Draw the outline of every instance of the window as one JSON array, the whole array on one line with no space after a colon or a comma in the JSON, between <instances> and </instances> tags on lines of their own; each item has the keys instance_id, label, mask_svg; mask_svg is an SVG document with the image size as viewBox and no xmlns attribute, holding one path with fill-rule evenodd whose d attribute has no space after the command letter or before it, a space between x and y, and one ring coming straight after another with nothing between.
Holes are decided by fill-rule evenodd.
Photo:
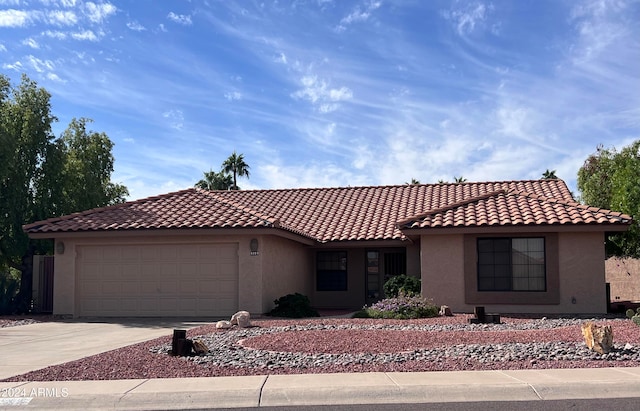
<instances>
[{"instance_id":1,"label":"window","mask_svg":"<svg viewBox=\"0 0 640 411\"><path fill-rule=\"evenodd\" d=\"M545 238L479 238L477 242L478 258L478 291L546 291L545 248Z\"/></svg>"},{"instance_id":2,"label":"window","mask_svg":"<svg viewBox=\"0 0 640 411\"><path fill-rule=\"evenodd\" d=\"M347 253L344 251L336 251L324 252L317 252L316 263L316 287L318 291L347 291Z\"/></svg>"}]
</instances>

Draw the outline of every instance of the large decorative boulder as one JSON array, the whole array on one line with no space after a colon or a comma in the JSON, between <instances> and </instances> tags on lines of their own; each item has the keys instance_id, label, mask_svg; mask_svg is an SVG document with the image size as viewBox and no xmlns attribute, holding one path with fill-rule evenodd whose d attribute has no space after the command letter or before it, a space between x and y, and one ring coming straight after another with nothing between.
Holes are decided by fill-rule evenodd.
<instances>
[{"instance_id":1,"label":"large decorative boulder","mask_svg":"<svg viewBox=\"0 0 640 411\"><path fill-rule=\"evenodd\" d=\"M251 326L250 321L250 313L247 311L239 311L232 316L230 321L231 325L236 325L241 328L246 328Z\"/></svg>"},{"instance_id":2,"label":"large decorative boulder","mask_svg":"<svg viewBox=\"0 0 640 411\"><path fill-rule=\"evenodd\" d=\"M228 329L232 327L232 326L231 322L225 320L221 320L216 323L216 328L219 329Z\"/></svg>"},{"instance_id":3,"label":"large decorative boulder","mask_svg":"<svg viewBox=\"0 0 640 411\"><path fill-rule=\"evenodd\" d=\"M595 324L591 322L587 322L581 325L582 333L588 348L601 354L609 353L613 347L613 336L612 329L610 325L603 326Z\"/></svg>"}]
</instances>

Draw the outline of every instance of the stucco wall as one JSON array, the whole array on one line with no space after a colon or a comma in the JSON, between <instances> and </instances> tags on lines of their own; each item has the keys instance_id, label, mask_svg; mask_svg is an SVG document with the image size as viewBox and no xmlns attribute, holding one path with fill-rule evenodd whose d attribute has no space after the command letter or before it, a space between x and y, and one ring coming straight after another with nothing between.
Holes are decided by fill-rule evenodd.
<instances>
[{"instance_id":1,"label":"stucco wall","mask_svg":"<svg viewBox=\"0 0 640 411\"><path fill-rule=\"evenodd\" d=\"M602 232L569 233L551 234L547 242L557 248L558 294L554 296L555 290L550 290L550 298L558 302L550 304L540 303L522 305L515 303L496 304L486 303L469 303L464 293L465 281L465 269L475 273L477 260L468 258L465 266L465 239L464 234L423 236L421 240L422 254L422 287L424 296L433 298L435 303L448 305L456 312L472 312L475 306L484 306L487 312L506 313L606 313L606 301L604 267L604 237ZM549 261L554 250L546 250ZM475 254L475 250L466 249L466 254ZM548 271L555 268L547 267Z\"/></svg>"},{"instance_id":2,"label":"stucco wall","mask_svg":"<svg viewBox=\"0 0 640 411\"><path fill-rule=\"evenodd\" d=\"M635 303L640 301L640 259L612 257L605 261L605 265L606 281L610 284L611 290L611 304L631 302Z\"/></svg>"},{"instance_id":3,"label":"stucco wall","mask_svg":"<svg viewBox=\"0 0 640 411\"><path fill-rule=\"evenodd\" d=\"M290 240L273 236L267 236L260 242L264 244L261 254L263 261L262 270L263 294L262 299L261 312L265 313L274 308L274 300L288 294L299 293L310 296L313 276L312 263L312 255L308 247Z\"/></svg>"},{"instance_id":4,"label":"stucco wall","mask_svg":"<svg viewBox=\"0 0 640 411\"><path fill-rule=\"evenodd\" d=\"M452 310L460 312L466 309L464 298L464 272L463 235L438 235L436 236L422 236L420 241L421 247L421 261L422 271L421 275L422 297L431 298L436 305L449 305Z\"/></svg>"}]
</instances>

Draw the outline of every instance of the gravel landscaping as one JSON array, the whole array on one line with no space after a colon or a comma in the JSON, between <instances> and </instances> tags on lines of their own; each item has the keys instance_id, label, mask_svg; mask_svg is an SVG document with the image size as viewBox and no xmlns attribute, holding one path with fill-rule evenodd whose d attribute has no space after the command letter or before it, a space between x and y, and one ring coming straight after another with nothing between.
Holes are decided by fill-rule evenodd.
<instances>
[{"instance_id":1,"label":"gravel landscaping","mask_svg":"<svg viewBox=\"0 0 640 411\"><path fill-rule=\"evenodd\" d=\"M305 373L423 371L613 367L640 367L640 328L625 318L599 318L591 319L502 317L502 324L467 324L468 314L450 317L410 320L336 319L330 318L296 320L282 319L253 319L253 327L243 329L217 330L213 324L190 330L187 338L202 340L210 349L210 354L184 358L170 356L171 335L11 378L6 381L82 380L195 377ZM614 337L614 351L604 356L586 349L579 325L589 320L612 326Z\"/></svg>"}]
</instances>

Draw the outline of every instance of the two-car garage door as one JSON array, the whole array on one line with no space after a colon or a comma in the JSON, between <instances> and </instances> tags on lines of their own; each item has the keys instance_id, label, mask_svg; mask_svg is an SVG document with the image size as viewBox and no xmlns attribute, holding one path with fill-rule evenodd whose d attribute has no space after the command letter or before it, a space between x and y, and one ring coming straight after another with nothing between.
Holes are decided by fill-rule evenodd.
<instances>
[{"instance_id":1,"label":"two-car garage door","mask_svg":"<svg viewBox=\"0 0 640 411\"><path fill-rule=\"evenodd\" d=\"M77 246L76 268L78 312L80 316L97 316L114 317L125 316L148 317L191 317L230 316L238 309L238 245L234 243L216 243L212 244L160 244Z\"/></svg>"}]
</instances>

